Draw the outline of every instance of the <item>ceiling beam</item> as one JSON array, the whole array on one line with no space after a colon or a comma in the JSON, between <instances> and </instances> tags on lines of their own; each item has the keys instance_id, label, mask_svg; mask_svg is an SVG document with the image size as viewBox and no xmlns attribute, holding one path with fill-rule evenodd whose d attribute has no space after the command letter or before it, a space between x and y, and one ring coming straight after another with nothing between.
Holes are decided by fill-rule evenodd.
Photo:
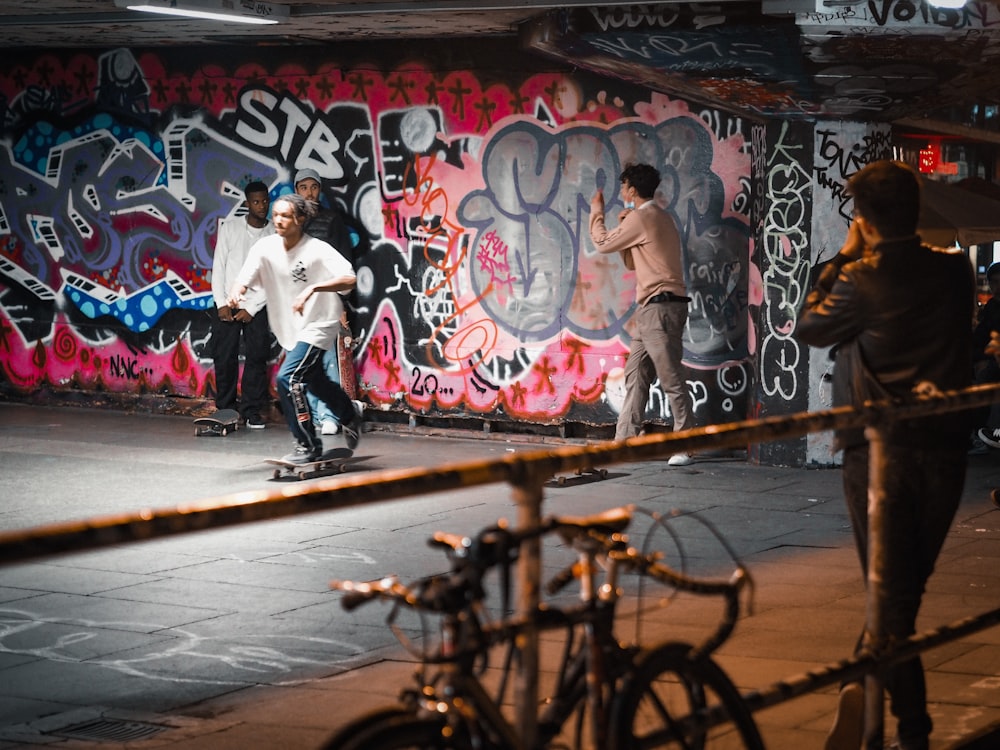
<instances>
[{"instance_id":1,"label":"ceiling beam","mask_svg":"<svg viewBox=\"0 0 1000 750\"><path fill-rule=\"evenodd\" d=\"M1000 132L990 131L936 119L926 118L902 118L893 121L892 126L902 128L913 128L925 131L930 134L936 133L946 135L953 135L988 143L1000 144Z\"/></svg>"}]
</instances>

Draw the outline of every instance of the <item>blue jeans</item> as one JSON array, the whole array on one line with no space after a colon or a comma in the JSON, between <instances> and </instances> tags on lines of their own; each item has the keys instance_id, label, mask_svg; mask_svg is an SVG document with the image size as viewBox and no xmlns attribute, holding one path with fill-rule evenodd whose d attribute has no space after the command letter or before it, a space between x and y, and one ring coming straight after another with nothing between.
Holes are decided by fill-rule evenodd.
<instances>
[{"instance_id":1,"label":"blue jeans","mask_svg":"<svg viewBox=\"0 0 1000 750\"><path fill-rule=\"evenodd\" d=\"M320 424L328 420L333 420L340 423L329 406L310 391L307 396L314 422ZM341 383L338 355L337 350L329 350L324 354L322 365L330 382Z\"/></svg>"},{"instance_id":2,"label":"blue jeans","mask_svg":"<svg viewBox=\"0 0 1000 750\"><path fill-rule=\"evenodd\" d=\"M341 424L351 421L356 416L351 401L339 384L330 380L323 366L324 349L299 341L294 348L285 352L285 359L277 375L278 396L290 431L294 439L301 445L308 448L322 450L322 441L316 434L307 395L311 392L328 405Z\"/></svg>"}]
</instances>

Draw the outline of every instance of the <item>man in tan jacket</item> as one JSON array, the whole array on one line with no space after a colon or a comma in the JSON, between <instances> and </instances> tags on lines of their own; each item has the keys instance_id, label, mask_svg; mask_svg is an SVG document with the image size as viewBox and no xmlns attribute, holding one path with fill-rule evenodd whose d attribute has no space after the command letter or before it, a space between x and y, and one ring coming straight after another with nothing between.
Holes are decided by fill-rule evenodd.
<instances>
[{"instance_id":1,"label":"man in tan jacket","mask_svg":"<svg viewBox=\"0 0 1000 750\"><path fill-rule=\"evenodd\" d=\"M661 388L668 396L675 432L693 427L692 404L684 375L682 338L687 319L689 298L686 294L679 232L671 216L656 204L653 197L661 179L660 173L650 164L627 165L620 177L622 198L626 206L617 227L609 231L605 225L605 207L603 193L598 189L591 202L590 233L596 249L602 253L622 252L627 266L634 269L636 278L636 329L625 369L626 398L617 424L615 439L622 440L638 435L642 428L650 388L655 378L659 378ZM690 454L680 453L671 457L669 465L682 466L692 462Z\"/></svg>"}]
</instances>

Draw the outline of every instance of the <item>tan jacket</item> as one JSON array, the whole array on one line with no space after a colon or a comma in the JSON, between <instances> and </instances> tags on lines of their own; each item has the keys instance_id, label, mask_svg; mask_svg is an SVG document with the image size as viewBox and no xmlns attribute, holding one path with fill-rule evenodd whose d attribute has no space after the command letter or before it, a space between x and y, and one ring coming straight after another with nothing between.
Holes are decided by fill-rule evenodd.
<instances>
[{"instance_id":1,"label":"tan jacket","mask_svg":"<svg viewBox=\"0 0 1000 750\"><path fill-rule=\"evenodd\" d=\"M634 210L629 211L619 225L610 231L606 229L604 214L592 214L590 218L590 236L597 250L602 253L622 252L629 268L629 254L636 274L636 299L641 305L657 293L668 291L682 296L686 294L680 236L672 217L651 200Z\"/></svg>"}]
</instances>

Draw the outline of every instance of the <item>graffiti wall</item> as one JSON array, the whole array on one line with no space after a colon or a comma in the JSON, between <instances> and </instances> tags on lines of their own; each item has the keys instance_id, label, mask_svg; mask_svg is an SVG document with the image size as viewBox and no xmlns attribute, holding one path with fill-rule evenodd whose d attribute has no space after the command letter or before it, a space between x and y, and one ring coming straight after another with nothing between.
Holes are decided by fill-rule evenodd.
<instances>
[{"instance_id":1,"label":"graffiti wall","mask_svg":"<svg viewBox=\"0 0 1000 750\"><path fill-rule=\"evenodd\" d=\"M673 2L643 5L575 7L551 11L526 25L526 39L531 48L587 69L680 94L692 101L710 102L753 118L773 117L806 121L843 118L889 122L918 113L939 111L971 101L995 101L1000 86L994 73L1000 56L1000 8L990 2L968 2L958 9L943 9L928 0L820 0L788 9L786 14L762 12L760 3L735 0L718 4Z\"/></svg>"},{"instance_id":2,"label":"graffiti wall","mask_svg":"<svg viewBox=\"0 0 1000 750\"><path fill-rule=\"evenodd\" d=\"M809 290L810 264L809 245L811 216L816 205L812 188L813 146L811 128L792 122L780 122L761 127L753 135L760 144L759 156L754 163L755 180L760 184L760 223L753 253L755 274L751 284L751 300L760 307L757 315L759 350L756 354L758 378L754 417L788 414L806 410L811 385L808 379L808 348L794 339L795 320ZM795 466L801 464L804 451L803 439L753 445L754 458L761 463Z\"/></svg>"},{"instance_id":3,"label":"graffiti wall","mask_svg":"<svg viewBox=\"0 0 1000 750\"><path fill-rule=\"evenodd\" d=\"M813 196L814 205L825 209L813 211L811 232L810 265L814 269L833 258L839 251L846 236L853 210L853 202L846 192L847 180L868 163L892 156L890 126L882 124L849 123L834 121L817 123L814 132ZM804 347L808 350L808 380L812 384L807 405L810 412L832 408L832 381L833 361L827 348ZM833 432L812 433L807 437L805 463L825 466L840 460L833 450Z\"/></svg>"},{"instance_id":4,"label":"graffiti wall","mask_svg":"<svg viewBox=\"0 0 1000 750\"><path fill-rule=\"evenodd\" d=\"M623 396L622 366L630 341L634 279L617 258L596 254L587 235L589 200L598 187L605 192L610 217L621 208L617 176L628 161L649 161L665 174L657 198L675 217L683 238L692 305L684 343L691 392L700 424L744 418L748 393L749 140L741 119L641 89L552 69L435 63L426 53L377 67L370 45L363 56L326 59L315 51L260 49L61 52L5 62L0 70L0 378L14 395L46 388L209 398L215 393L209 341L211 261L218 223L239 214L243 185L258 178L271 186L272 198L289 191L294 170L310 166L324 178L325 201L343 212L362 240L353 252L359 285L351 301L357 374L367 402L376 407L422 413L543 422L613 423ZM667 401L654 386L648 413L650 420L670 422Z\"/></svg>"},{"instance_id":5,"label":"graffiti wall","mask_svg":"<svg viewBox=\"0 0 1000 750\"><path fill-rule=\"evenodd\" d=\"M754 225L749 292L753 328L749 339L760 347L751 352L752 368L757 378L752 415L760 417L830 409L832 364L828 349L817 349L799 343L795 335L796 320L821 265L836 255L842 245L853 208L846 191L847 179L871 161L891 157L890 130L888 125L830 121L807 127L795 122L776 122L754 126L751 134L754 156L751 168L754 199ZM752 458L761 463L776 465L831 465L837 462L830 432L820 432L798 439L751 446Z\"/></svg>"}]
</instances>

